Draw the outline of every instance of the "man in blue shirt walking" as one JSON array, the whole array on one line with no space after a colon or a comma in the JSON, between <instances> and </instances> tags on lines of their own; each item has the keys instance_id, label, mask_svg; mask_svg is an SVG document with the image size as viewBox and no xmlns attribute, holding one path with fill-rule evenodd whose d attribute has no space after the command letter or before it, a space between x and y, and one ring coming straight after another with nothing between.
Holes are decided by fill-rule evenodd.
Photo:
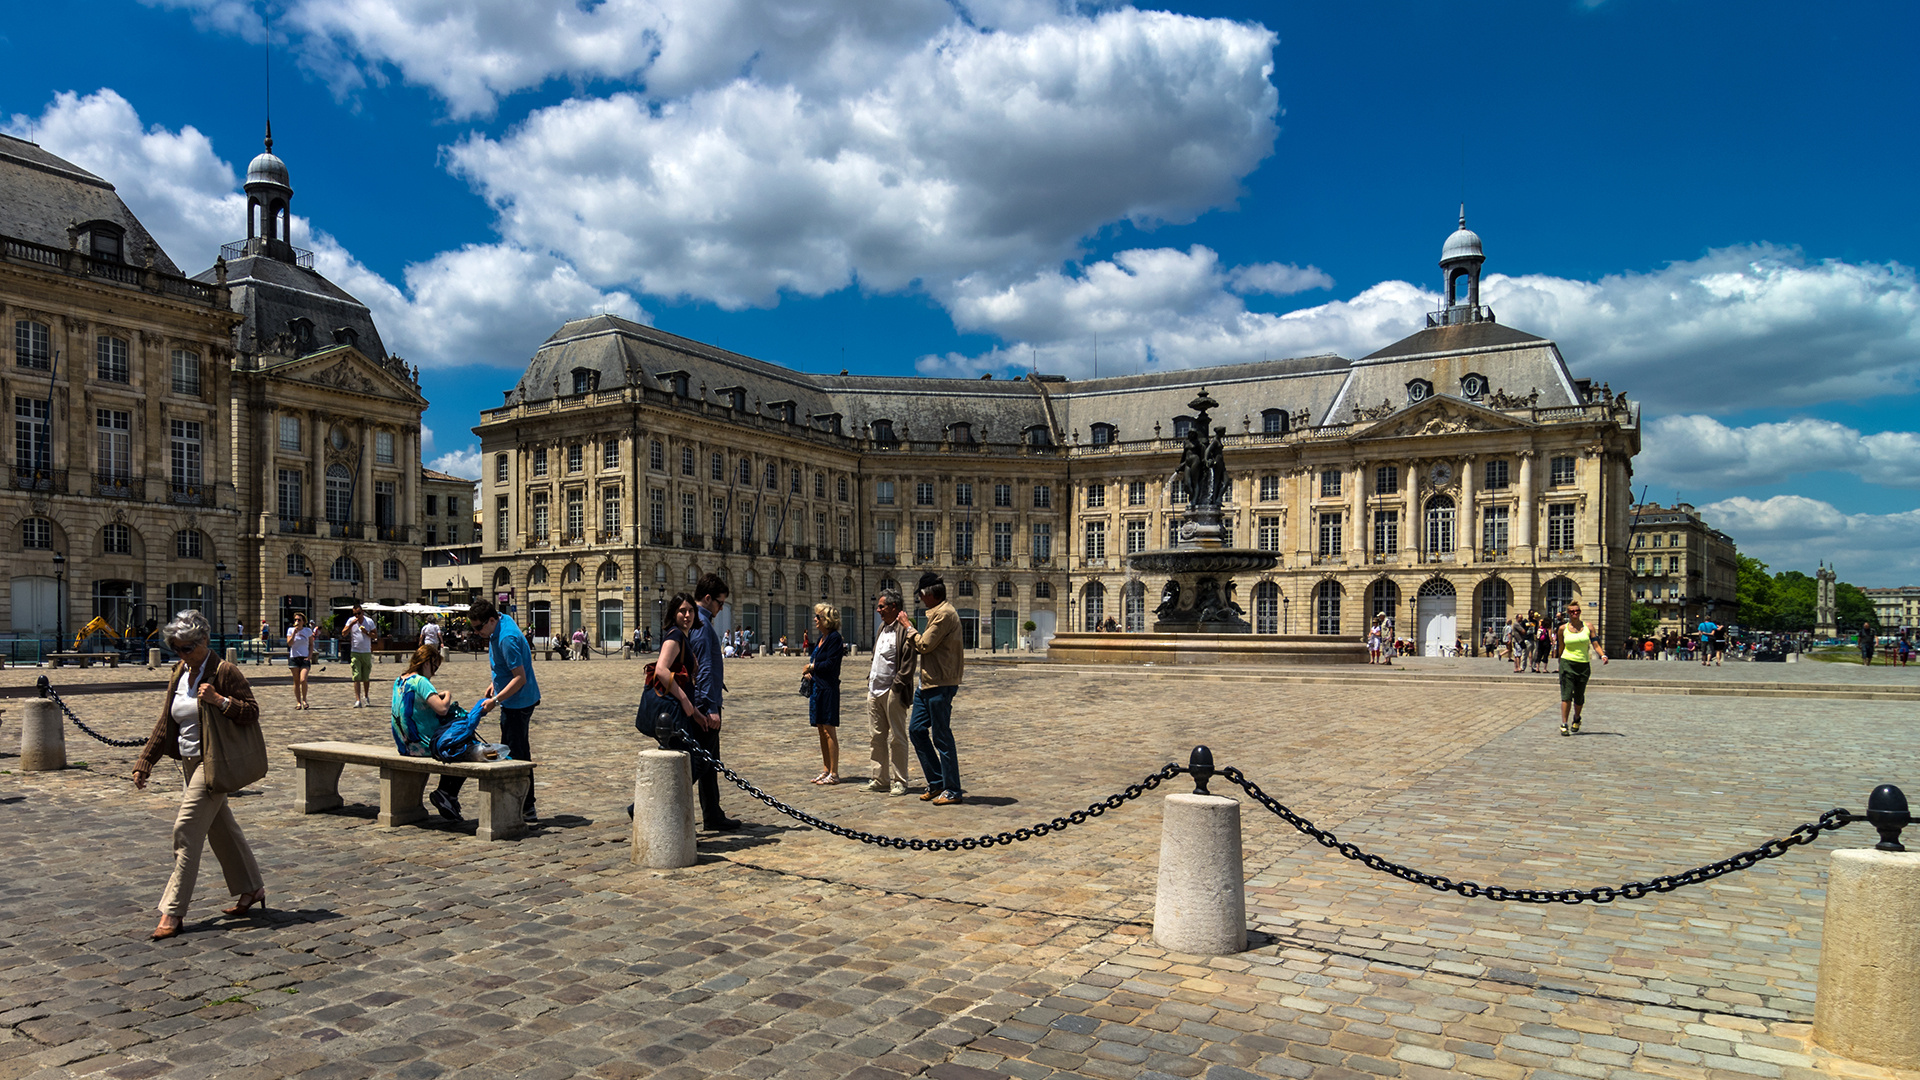
<instances>
[{"instance_id":1,"label":"man in blue shirt walking","mask_svg":"<svg viewBox=\"0 0 1920 1080\"><path fill-rule=\"evenodd\" d=\"M492 602L478 599L467 614L474 633L488 639L491 680L489 691L479 704L484 714L499 709L502 740L509 748L514 761L532 761L529 740L530 717L541 700L527 638L512 618L500 613ZM429 800L443 818L453 823L462 820L457 796L465 778L444 775ZM539 824L531 775L523 806L525 820L530 826Z\"/></svg>"},{"instance_id":2,"label":"man in blue shirt walking","mask_svg":"<svg viewBox=\"0 0 1920 1080\"><path fill-rule=\"evenodd\" d=\"M696 664L695 703L700 712L688 731L699 745L716 760L720 757L719 740L724 692L724 655L714 621L726 602L730 591L723 579L711 572L701 576L695 587L695 600L698 610L697 624L689 642ZM692 763L693 776L698 787L704 826L711 831L734 831L742 826L740 820L727 818L720 808L716 771L696 757Z\"/></svg>"}]
</instances>

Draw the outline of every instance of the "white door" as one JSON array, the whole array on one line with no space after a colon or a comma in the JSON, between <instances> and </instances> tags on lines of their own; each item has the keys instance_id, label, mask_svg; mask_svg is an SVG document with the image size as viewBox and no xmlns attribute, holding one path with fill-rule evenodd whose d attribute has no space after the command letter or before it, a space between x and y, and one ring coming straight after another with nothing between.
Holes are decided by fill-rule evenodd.
<instances>
[{"instance_id":1,"label":"white door","mask_svg":"<svg viewBox=\"0 0 1920 1080\"><path fill-rule=\"evenodd\" d=\"M1417 630L1422 656L1443 656L1442 650L1452 648L1456 640L1456 619L1455 614L1456 596L1420 596L1417 600Z\"/></svg>"},{"instance_id":2,"label":"white door","mask_svg":"<svg viewBox=\"0 0 1920 1080\"><path fill-rule=\"evenodd\" d=\"M56 633L59 604L57 579L51 577L39 576L14 577L11 582L11 629L19 634L49 636Z\"/></svg>"}]
</instances>

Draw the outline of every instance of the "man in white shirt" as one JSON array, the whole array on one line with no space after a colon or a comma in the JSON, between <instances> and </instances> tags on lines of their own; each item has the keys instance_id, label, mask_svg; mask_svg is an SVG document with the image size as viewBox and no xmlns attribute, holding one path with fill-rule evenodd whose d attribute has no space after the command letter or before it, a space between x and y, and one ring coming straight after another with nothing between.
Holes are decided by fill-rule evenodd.
<instances>
[{"instance_id":1,"label":"man in white shirt","mask_svg":"<svg viewBox=\"0 0 1920 1080\"><path fill-rule=\"evenodd\" d=\"M446 655L442 642L442 630L439 624L431 618L422 627L420 639L421 645L431 647L444 663Z\"/></svg>"},{"instance_id":2,"label":"man in white shirt","mask_svg":"<svg viewBox=\"0 0 1920 1080\"><path fill-rule=\"evenodd\" d=\"M907 721L918 654L903 647L905 628L897 621L903 599L895 589L882 589L875 608L882 625L875 637L869 683L869 711L873 773L868 790L898 796L908 794L907 781L909 770Z\"/></svg>"},{"instance_id":3,"label":"man in white shirt","mask_svg":"<svg viewBox=\"0 0 1920 1080\"><path fill-rule=\"evenodd\" d=\"M374 627L371 620L357 604L343 630L343 637L349 646L350 656L350 670L356 698L354 708L371 707L372 656Z\"/></svg>"}]
</instances>

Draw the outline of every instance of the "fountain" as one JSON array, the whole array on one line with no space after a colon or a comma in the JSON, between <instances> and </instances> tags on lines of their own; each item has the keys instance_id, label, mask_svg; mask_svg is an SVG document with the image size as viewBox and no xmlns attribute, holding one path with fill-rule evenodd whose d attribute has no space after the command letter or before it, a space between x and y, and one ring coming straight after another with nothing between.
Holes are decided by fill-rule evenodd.
<instances>
[{"instance_id":1,"label":"fountain","mask_svg":"<svg viewBox=\"0 0 1920 1080\"><path fill-rule=\"evenodd\" d=\"M1188 505L1174 548L1138 553L1127 558L1129 584L1148 575L1165 575L1151 633L1057 633L1049 644L1049 659L1058 662L1261 663L1355 663L1365 661L1365 650L1355 637L1256 634L1231 594L1231 574L1271 570L1279 564L1279 554L1256 549L1224 547L1221 506L1230 482L1224 459L1225 427L1209 427L1210 412L1219 405L1203 388L1189 404L1195 416L1186 433L1174 477L1188 494Z\"/></svg>"}]
</instances>

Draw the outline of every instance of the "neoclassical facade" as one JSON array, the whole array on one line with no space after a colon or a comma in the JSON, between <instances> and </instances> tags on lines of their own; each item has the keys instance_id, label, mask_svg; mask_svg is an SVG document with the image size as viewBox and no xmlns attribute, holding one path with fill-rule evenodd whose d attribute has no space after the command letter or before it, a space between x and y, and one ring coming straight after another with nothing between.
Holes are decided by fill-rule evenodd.
<instances>
[{"instance_id":1,"label":"neoclassical facade","mask_svg":"<svg viewBox=\"0 0 1920 1080\"><path fill-rule=\"evenodd\" d=\"M1393 617L1398 634L1439 650L1521 610L1551 610L1579 597L1610 642L1625 637L1628 484L1639 441L1637 408L1623 396L1573 376L1553 342L1501 325L1478 299L1482 245L1463 223L1442 250L1447 305L1411 336L1358 360L1326 356L1082 381L1038 374L1014 381L808 375L606 315L566 323L541 347L504 404L481 415L483 566L492 591L516 606L533 634L587 629L609 644L642 623L658 631L659 604L710 568L730 579L736 617L770 640L799 636L814 601L868 609L876 589L940 570L973 646L1008 645L1064 627L1145 629L1158 587L1127 572L1126 555L1171 544L1186 498L1170 480L1195 394L1203 387L1221 403L1213 418L1226 426L1229 543L1279 553L1277 569L1234 579L1231 591L1259 632L1358 636L1376 614ZM871 618L848 619L850 638L871 641Z\"/></svg>"}]
</instances>

